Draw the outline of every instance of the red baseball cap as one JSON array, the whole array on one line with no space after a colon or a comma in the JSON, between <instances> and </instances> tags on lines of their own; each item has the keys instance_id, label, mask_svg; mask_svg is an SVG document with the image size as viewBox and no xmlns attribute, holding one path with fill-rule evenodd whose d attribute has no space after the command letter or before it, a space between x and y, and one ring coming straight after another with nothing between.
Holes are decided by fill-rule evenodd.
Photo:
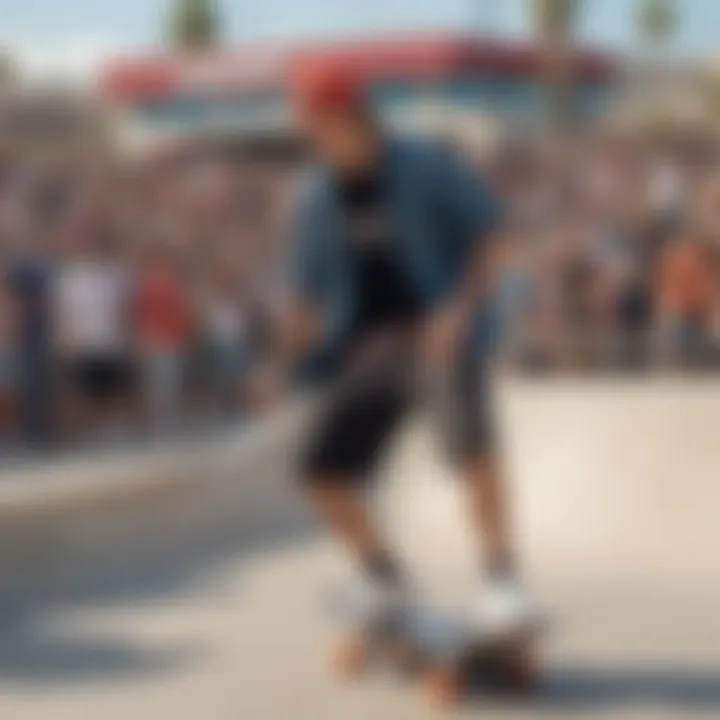
<instances>
[{"instance_id":1,"label":"red baseball cap","mask_svg":"<svg viewBox=\"0 0 720 720\"><path fill-rule=\"evenodd\" d=\"M352 114L363 109L367 103L366 85L355 70L343 62L329 58L300 61L293 73L292 89L295 105L302 114L310 117L342 114Z\"/></svg>"}]
</instances>

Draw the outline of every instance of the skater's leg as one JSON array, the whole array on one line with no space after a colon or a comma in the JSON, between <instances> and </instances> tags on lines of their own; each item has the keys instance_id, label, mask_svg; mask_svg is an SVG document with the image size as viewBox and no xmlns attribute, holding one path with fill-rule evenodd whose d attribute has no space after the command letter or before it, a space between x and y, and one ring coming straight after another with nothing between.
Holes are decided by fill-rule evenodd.
<instances>
[{"instance_id":1,"label":"skater's leg","mask_svg":"<svg viewBox=\"0 0 720 720\"><path fill-rule=\"evenodd\" d=\"M514 559L510 510L508 503L506 478L503 474L496 438L495 425L495 413L487 368L472 355L466 354L458 359L446 386L448 395L445 406L447 412L443 421L450 457L465 485L469 509L473 525L483 549L488 569L492 573L513 571Z\"/></svg>"},{"instance_id":2,"label":"skater's leg","mask_svg":"<svg viewBox=\"0 0 720 720\"><path fill-rule=\"evenodd\" d=\"M488 572L493 576L509 575L514 572L515 560L509 509L507 505L506 484L497 453L489 449L472 454L463 461L462 473L466 481L470 511L474 527L482 543Z\"/></svg>"},{"instance_id":3,"label":"skater's leg","mask_svg":"<svg viewBox=\"0 0 720 720\"><path fill-rule=\"evenodd\" d=\"M480 555L484 557L484 579L478 613L482 624L501 631L516 628L527 621L532 613L531 605L520 585L515 549L507 480L503 472L495 432L495 413L487 368L470 356L459 358L450 387L455 399L448 404L452 411L446 423L452 458L466 486L469 510L477 536Z\"/></svg>"},{"instance_id":4,"label":"skater's leg","mask_svg":"<svg viewBox=\"0 0 720 720\"><path fill-rule=\"evenodd\" d=\"M313 430L304 461L303 476L306 489L320 517L358 560L364 570L374 576L393 575L394 569L391 556L375 527L366 500L366 484L371 477L378 457L384 450L408 408L410 400L407 389L386 375L366 379L360 383L351 383L341 386L320 414L319 422Z\"/></svg>"},{"instance_id":5,"label":"skater's leg","mask_svg":"<svg viewBox=\"0 0 720 720\"><path fill-rule=\"evenodd\" d=\"M395 560L376 527L366 500L366 482L371 476L375 462L404 413L406 405L405 397L391 383L390 387L372 384L368 386L345 388L324 408L307 450L303 471L305 489L319 516L348 550L357 562L358 573L341 598L341 609L348 623L333 652L333 667L343 675L354 675L362 672L377 642L389 641L394 648L401 649L403 641L406 594L402 575Z\"/></svg>"},{"instance_id":6,"label":"skater's leg","mask_svg":"<svg viewBox=\"0 0 720 720\"><path fill-rule=\"evenodd\" d=\"M367 574L376 580L390 580L396 577L397 569L393 560L371 519L365 500L364 494L352 478L334 477L316 477L309 485L310 498L320 517L349 550Z\"/></svg>"}]
</instances>

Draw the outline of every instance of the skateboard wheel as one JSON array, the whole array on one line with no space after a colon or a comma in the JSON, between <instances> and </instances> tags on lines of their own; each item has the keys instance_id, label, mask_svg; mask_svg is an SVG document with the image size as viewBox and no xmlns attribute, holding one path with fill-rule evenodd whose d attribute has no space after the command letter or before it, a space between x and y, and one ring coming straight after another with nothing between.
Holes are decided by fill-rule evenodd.
<instances>
[{"instance_id":1,"label":"skateboard wheel","mask_svg":"<svg viewBox=\"0 0 720 720\"><path fill-rule=\"evenodd\" d=\"M333 652L332 661L333 669L335 673L344 678L353 678L361 676L366 672L369 662L369 655L367 645L358 638L352 638L339 643Z\"/></svg>"},{"instance_id":2,"label":"skateboard wheel","mask_svg":"<svg viewBox=\"0 0 720 720\"><path fill-rule=\"evenodd\" d=\"M443 669L432 672L428 678L428 694L430 702L433 706L441 709L451 707L455 705L461 700L463 693L463 688L461 680L457 672L450 669Z\"/></svg>"}]
</instances>

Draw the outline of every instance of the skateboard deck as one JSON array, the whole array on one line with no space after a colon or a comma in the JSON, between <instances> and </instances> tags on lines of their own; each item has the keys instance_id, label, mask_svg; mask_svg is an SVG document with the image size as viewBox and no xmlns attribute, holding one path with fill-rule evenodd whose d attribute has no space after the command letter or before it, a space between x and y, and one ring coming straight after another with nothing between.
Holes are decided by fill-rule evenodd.
<instances>
[{"instance_id":1,"label":"skateboard deck","mask_svg":"<svg viewBox=\"0 0 720 720\"><path fill-rule=\"evenodd\" d=\"M535 622L502 634L481 630L468 614L457 610L426 607L415 613L413 636L413 642L423 660L423 675L430 701L438 705L451 705L476 696L500 695L513 697L532 692L540 683L539 646L541 626Z\"/></svg>"},{"instance_id":2,"label":"skateboard deck","mask_svg":"<svg viewBox=\"0 0 720 720\"><path fill-rule=\"evenodd\" d=\"M473 697L525 695L536 689L540 681L538 654L540 627L529 625L501 635L480 631L472 620L458 612L431 607L415 608L408 618L405 633L385 635L381 632L365 635L350 636L337 647L333 661L336 671L344 677L359 677L370 667L381 663L403 678L419 679L425 685L429 699L436 706L451 706Z\"/></svg>"},{"instance_id":3,"label":"skateboard deck","mask_svg":"<svg viewBox=\"0 0 720 720\"><path fill-rule=\"evenodd\" d=\"M447 657L429 662L425 678L430 701L440 706L456 704L472 697L497 696L514 697L530 693L536 689L540 681L540 673L536 635L525 629L505 636L471 637Z\"/></svg>"}]
</instances>

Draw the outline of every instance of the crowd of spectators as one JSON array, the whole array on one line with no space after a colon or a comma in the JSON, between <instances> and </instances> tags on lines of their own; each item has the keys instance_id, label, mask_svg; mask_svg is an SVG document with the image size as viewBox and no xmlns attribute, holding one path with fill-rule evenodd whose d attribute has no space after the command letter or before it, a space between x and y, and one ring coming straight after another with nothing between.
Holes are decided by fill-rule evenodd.
<instances>
[{"instance_id":1,"label":"crowd of spectators","mask_svg":"<svg viewBox=\"0 0 720 720\"><path fill-rule=\"evenodd\" d=\"M8 443L103 442L207 428L226 420L246 417L254 411L253 369L262 364L269 313L277 298L282 216L291 172L272 163L233 159L225 153L187 151L117 162L104 159L41 166L6 161L0 168L0 246L3 252L0 300L0 435Z\"/></svg>"},{"instance_id":2,"label":"crowd of spectators","mask_svg":"<svg viewBox=\"0 0 720 720\"><path fill-rule=\"evenodd\" d=\"M533 370L699 370L720 365L720 147L713 136L677 131L605 132L543 140L530 146L525 142L512 143L491 162L490 173L505 199L508 217L504 270L496 298L501 346L507 359Z\"/></svg>"},{"instance_id":3,"label":"crowd of spectators","mask_svg":"<svg viewBox=\"0 0 720 720\"><path fill-rule=\"evenodd\" d=\"M295 172L294 163L207 151L158 154L142 159L110 160L106 158L42 165L0 159L0 441L7 447L114 440L191 431L253 416L260 402L254 378L271 351L269 320L282 292L285 229ZM472 159L502 199L507 218L493 300L500 357L509 365L545 372L594 369L707 368L720 364L720 156L714 139L684 132L661 136L596 132L582 136L506 138L490 155Z\"/></svg>"}]
</instances>

